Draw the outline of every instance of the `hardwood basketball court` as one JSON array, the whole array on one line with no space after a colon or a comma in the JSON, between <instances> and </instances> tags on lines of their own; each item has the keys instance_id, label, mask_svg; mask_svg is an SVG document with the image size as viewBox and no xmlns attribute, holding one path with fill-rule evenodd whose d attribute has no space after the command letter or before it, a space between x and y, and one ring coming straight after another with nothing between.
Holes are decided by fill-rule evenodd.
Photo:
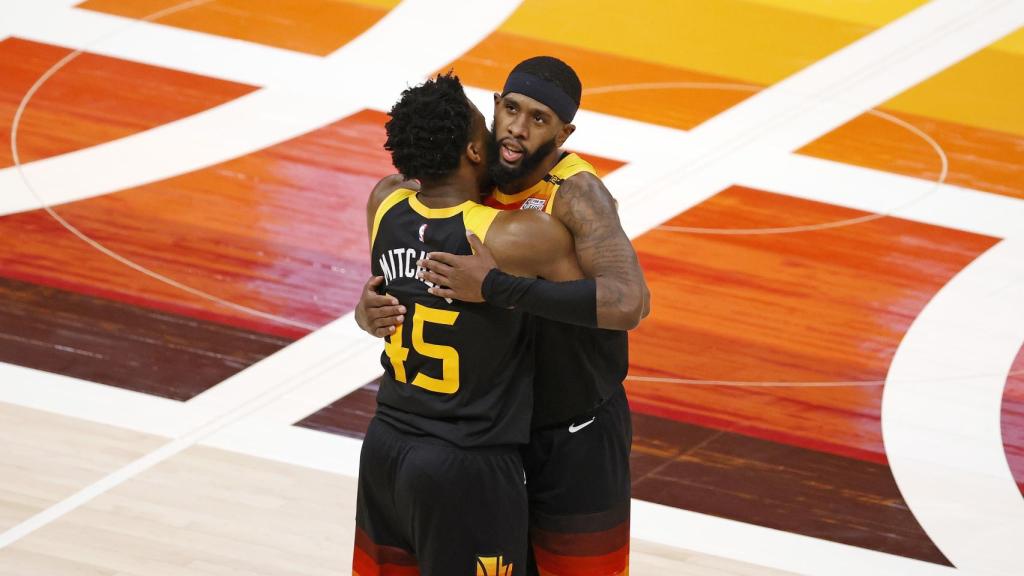
<instances>
[{"instance_id":1,"label":"hardwood basketball court","mask_svg":"<svg viewBox=\"0 0 1024 576\"><path fill-rule=\"evenodd\" d=\"M525 57L549 53L574 65L586 88L569 147L594 163L617 199L652 292L652 313L632 335L627 389L634 419L631 575L1019 574L1024 523L1024 109L1024 2L759 0L615 1L300 0L43 0L0 3L0 380L0 576L349 575L359 447L374 405L381 344L358 331L351 314L369 270L364 208L369 188L392 169L383 145L386 112L402 89L438 71L454 68L485 115L510 68Z\"/></svg>"}]
</instances>

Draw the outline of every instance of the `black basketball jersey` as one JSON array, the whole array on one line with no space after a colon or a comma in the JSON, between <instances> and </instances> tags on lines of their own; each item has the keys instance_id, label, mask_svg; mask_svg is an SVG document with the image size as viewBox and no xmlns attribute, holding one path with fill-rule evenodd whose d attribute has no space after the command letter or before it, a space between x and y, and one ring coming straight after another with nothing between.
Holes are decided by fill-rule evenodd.
<instances>
[{"instance_id":1,"label":"black basketball jersey","mask_svg":"<svg viewBox=\"0 0 1024 576\"><path fill-rule=\"evenodd\" d=\"M628 369L628 334L624 331L584 327L535 317L536 358L535 395L532 428L541 428L570 421L595 409L622 389Z\"/></svg>"},{"instance_id":2,"label":"black basketball jersey","mask_svg":"<svg viewBox=\"0 0 1024 576\"><path fill-rule=\"evenodd\" d=\"M432 209L421 203L413 190L398 189L385 199L377 210L371 234L371 258L373 275L385 277L383 291L397 298L407 309L403 323L386 341L381 360L385 372L378 394L378 416L404 432L439 437L461 447L473 447L518 444L528 442L532 404L532 379L534 374L533 333L526 314L485 304L451 301L428 294L426 281L418 279L416 262L432 250L464 255L472 253L465 232L471 230L483 241L498 211L471 201L450 208Z\"/></svg>"}]
</instances>

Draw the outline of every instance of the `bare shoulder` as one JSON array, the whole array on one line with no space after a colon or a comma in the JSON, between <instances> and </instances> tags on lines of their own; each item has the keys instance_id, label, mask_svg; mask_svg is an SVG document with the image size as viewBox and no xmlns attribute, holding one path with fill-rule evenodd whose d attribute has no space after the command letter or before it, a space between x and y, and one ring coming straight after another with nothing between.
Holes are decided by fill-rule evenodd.
<instances>
[{"instance_id":1,"label":"bare shoulder","mask_svg":"<svg viewBox=\"0 0 1024 576\"><path fill-rule=\"evenodd\" d=\"M491 233L498 232L496 241L510 241L521 246L536 244L542 245L567 233L565 226L552 216L540 210L515 210L500 212L493 223Z\"/></svg>"},{"instance_id":2,"label":"bare shoulder","mask_svg":"<svg viewBox=\"0 0 1024 576\"><path fill-rule=\"evenodd\" d=\"M589 172L581 172L568 177L560 186L558 192L556 206L560 204L564 205L566 199L579 199L610 204L614 206L615 201L610 192L599 176Z\"/></svg>"},{"instance_id":3,"label":"bare shoulder","mask_svg":"<svg viewBox=\"0 0 1024 576\"><path fill-rule=\"evenodd\" d=\"M503 211L497 215L487 235L485 244L489 247L500 267L507 272L519 275L530 276L537 275L544 269L543 264L557 254L572 253L572 237L568 230L555 218L541 211L533 210Z\"/></svg>"},{"instance_id":4,"label":"bare shoulder","mask_svg":"<svg viewBox=\"0 0 1024 576\"><path fill-rule=\"evenodd\" d=\"M370 194L367 205L368 211L375 211L380 204L385 199L396 190L403 188L407 188L415 190L419 190L419 183L414 180L407 180L399 174L391 174L383 178L375 185Z\"/></svg>"},{"instance_id":5,"label":"bare shoulder","mask_svg":"<svg viewBox=\"0 0 1024 576\"><path fill-rule=\"evenodd\" d=\"M373 225L376 213L382 202L397 189L406 188L419 191L419 182L412 180L407 180L399 174L393 174L384 177L373 188L368 198L366 206L366 215L367 231L369 232L375 229Z\"/></svg>"},{"instance_id":6,"label":"bare shoulder","mask_svg":"<svg viewBox=\"0 0 1024 576\"><path fill-rule=\"evenodd\" d=\"M594 224L613 225L618 224L617 203L601 179L590 172L581 172L566 179L559 188L554 203L553 214L576 235L588 232Z\"/></svg>"}]
</instances>

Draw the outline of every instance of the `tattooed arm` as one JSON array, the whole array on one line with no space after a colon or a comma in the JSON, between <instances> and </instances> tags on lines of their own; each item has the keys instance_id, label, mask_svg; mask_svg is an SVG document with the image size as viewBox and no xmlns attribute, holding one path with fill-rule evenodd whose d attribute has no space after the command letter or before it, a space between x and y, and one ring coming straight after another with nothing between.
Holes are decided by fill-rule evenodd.
<instances>
[{"instance_id":1,"label":"tattooed arm","mask_svg":"<svg viewBox=\"0 0 1024 576\"><path fill-rule=\"evenodd\" d=\"M574 238L577 257L585 276L596 280L597 292L597 323L601 328L634 329L649 310L649 293L635 252L619 221L615 200L599 178L589 173L581 173L568 178L560 187L554 199L553 213L569 230Z\"/></svg>"}]
</instances>

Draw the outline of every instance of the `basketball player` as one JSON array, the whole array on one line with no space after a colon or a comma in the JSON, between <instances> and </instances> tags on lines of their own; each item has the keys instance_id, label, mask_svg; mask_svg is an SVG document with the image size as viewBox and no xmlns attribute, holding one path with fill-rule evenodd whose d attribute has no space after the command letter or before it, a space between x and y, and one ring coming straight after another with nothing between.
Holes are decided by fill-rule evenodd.
<instances>
[{"instance_id":1,"label":"basketball player","mask_svg":"<svg viewBox=\"0 0 1024 576\"><path fill-rule=\"evenodd\" d=\"M531 574L574 575L602 576L624 574L628 567L630 490L629 457L632 434L630 415L622 383L628 366L627 330L633 328L648 311L649 296L636 255L619 222L613 198L587 162L560 149L575 129L572 123L583 88L573 69L551 56L524 60L511 71L501 94L494 94L494 145L498 153L491 157L490 175L497 187L486 203L504 209L547 212L560 220L573 233L578 260L590 284L585 295L573 286L511 276L480 247L474 256L460 257L434 253L424 262L425 278L438 285L434 294L472 302L485 301L501 306L514 306L538 316L535 400L530 444L523 450L530 502L530 531L536 565L531 561ZM402 310L393 302L367 290L355 313L364 330L381 337L402 323Z\"/></svg>"},{"instance_id":2,"label":"basketball player","mask_svg":"<svg viewBox=\"0 0 1024 576\"><path fill-rule=\"evenodd\" d=\"M556 280L572 280L585 291L569 233L556 219L539 212L504 212L476 203L487 176L488 133L485 119L465 95L456 76L442 75L404 92L391 111L385 146L402 176L385 177L374 189L366 206L373 273L384 278L383 290L408 310L407 319L388 336L381 359L385 370L378 396L378 407L363 444L360 462L353 571L356 575L419 574L426 576L511 576L524 574L527 555L527 498L519 446L528 442L533 372L532 330L523 311L485 304L467 303L431 295L416 262L431 251L469 254L467 232L472 231L502 267L525 277L542 276ZM418 191L403 184L403 177L421 182Z\"/></svg>"}]
</instances>

